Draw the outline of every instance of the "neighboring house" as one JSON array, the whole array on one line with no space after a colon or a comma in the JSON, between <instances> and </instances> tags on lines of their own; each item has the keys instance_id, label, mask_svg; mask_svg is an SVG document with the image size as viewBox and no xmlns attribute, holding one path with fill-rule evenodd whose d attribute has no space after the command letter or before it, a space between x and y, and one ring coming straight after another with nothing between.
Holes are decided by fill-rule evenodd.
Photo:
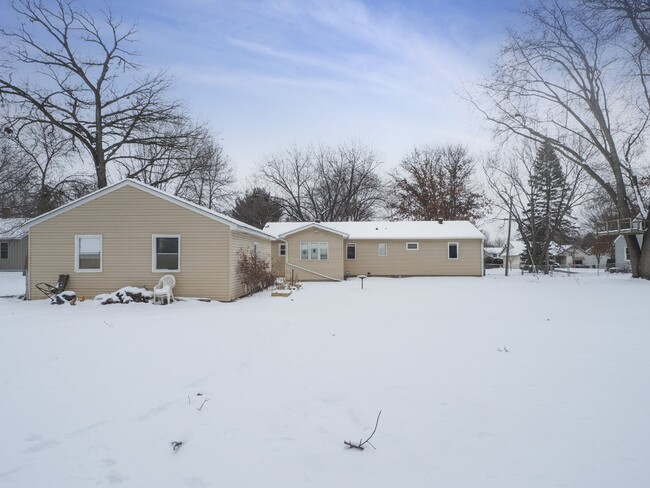
<instances>
[{"instance_id":1,"label":"neighboring house","mask_svg":"<svg viewBox=\"0 0 650 488\"><path fill-rule=\"evenodd\" d=\"M620 235L614 240L615 256L615 263L616 267L621 268L630 267L630 256L628 248L625 239L625 235ZM641 246L643 242L643 234L637 234L636 237L639 244Z\"/></svg>"},{"instance_id":2,"label":"neighboring house","mask_svg":"<svg viewBox=\"0 0 650 488\"><path fill-rule=\"evenodd\" d=\"M25 272L27 265L27 254L28 246L27 231L24 226L27 219L11 218L4 218L0 220L0 271L15 271Z\"/></svg>"},{"instance_id":3,"label":"neighboring house","mask_svg":"<svg viewBox=\"0 0 650 488\"><path fill-rule=\"evenodd\" d=\"M131 180L123 180L33 219L26 224L29 234L28 299L44 298L34 285L40 282L55 283L59 274L70 274L68 288L88 297L116 290L127 285L142 286L152 289L164 274L173 274L176 278L175 296L204 297L221 301L230 301L244 294L237 270L239 250L256 250L261 256L270 257L272 237L256 228L139 182Z\"/></svg>"},{"instance_id":4,"label":"neighboring house","mask_svg":"<svg viewBox=\"0 0 650 488\"><path fill-rule=\"evenodd\" d=\"M503 249L502 247L485 247L484 250L484 257L487 258L498 258L500 254Z\"/></svg>"},{"instance_id":5,"label":"neighboring house","mask_svg":"<svg viewBox=\"0 0 650 488\"><path fill-rule=\"evenodd\" d=\"M518 240L510 240L510 251L508 256L509 262L509 269L519 269L521 265L521 258L522 254L526 252L526 247L524 241ZM499 255L505 262L507 245L506 243L501 251Z\"/></svg>"},{"instance_id":6,"label":"neighboring house","mask_svg":"<svg viewBox=\"0 0 650 488\"><path fill-rule=\"evenodd\" d=\"M586 266L592 268L598 267L598 258L586 250L574 245L570 245L560 249L555 255L555 259L558 265L567 267L578 266ZM600 267L604 268L607 260L607 256L602 256L600 262Z\"/></svg>"},{"instance_id":7,"label":"neighboring house","mask_svg":"<svg viewBox=\"0 0 650 488\"><path fill-rule=\"evenodd\" d=\"M284 222L268 223L263 230L277 238L272 253L274 266L279 273L289 276L292 271L302 280L340 280L347 276L367 275L380 276L483 276L483 234L468 221L411 221L405 222L371 221L365 222Z\"/></svg>"}]
</instances>

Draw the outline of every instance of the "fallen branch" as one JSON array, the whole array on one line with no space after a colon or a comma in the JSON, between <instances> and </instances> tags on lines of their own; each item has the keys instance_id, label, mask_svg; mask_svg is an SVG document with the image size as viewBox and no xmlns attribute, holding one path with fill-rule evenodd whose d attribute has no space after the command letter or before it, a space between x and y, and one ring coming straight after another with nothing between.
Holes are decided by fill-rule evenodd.
<instances>
[{"instance_id":1,"label":"fallen branch","mask_svg":"<svg viewBox=\"0 0 650 488\"><path fill-rule=\"evenodd\" d=\"M200 407L198 407L197 411L201 411L203 407L203 406L211 399L206 397L202 403Z\"/></svg>"},{"instance_id":2,"label":"fallen branch","mask_svg":"<svg viewBox=\"0 0 650 488\"><path fill-rule=\"evenodd\" d=\"M181 441L172 441L171 444L174 452L175 452L182 446L183 442Z\"/></svg>"},{"instance_id":3,"label":"fallen branch","mask_svg":"<svg viewBox=\"0 0 650 488\"><path fill-rule=\"evenodd\" d=\"M375 427L373 431L369 437L365 441L360 440L358 444L355 444L349 441L344 441L344 444L351 448L362 450L364 450L364 445L367 444L376 449L369 441L374 435L377 430L380 416L382 412L381 410L377 417Z\"/></svg>"}]
</instances>

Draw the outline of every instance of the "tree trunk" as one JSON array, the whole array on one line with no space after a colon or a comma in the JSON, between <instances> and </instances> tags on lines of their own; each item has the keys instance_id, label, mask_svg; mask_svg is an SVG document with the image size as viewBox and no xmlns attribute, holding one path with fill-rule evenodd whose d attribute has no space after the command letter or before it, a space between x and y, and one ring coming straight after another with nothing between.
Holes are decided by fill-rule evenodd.
<instances>
[{"instance_id":1,"label":"tree trunk","mask_svg":"<svg viewBox=\"0 0 650 488\"><path fill-rule=\"evenodd\" d=\"M643 242L641 246L640 256L638 263L638 277L646 279L650 279L650 230L646 230L646 231L643 235ZM636 239L633 240L636 242Z\"/></svg>"},{"instance_id":2,"label":"tree trunk","mask_svg":"<svg viewBox=\"0 0 650 488\"><path fill-rule=\"evenodd\" d=\"M640 273L641 249L639 245L637 240L636 235L626 235L625 240L628 250L630 257L630 265L633 277L637 278L640 277Z\"/></svg>"}]
</instances>

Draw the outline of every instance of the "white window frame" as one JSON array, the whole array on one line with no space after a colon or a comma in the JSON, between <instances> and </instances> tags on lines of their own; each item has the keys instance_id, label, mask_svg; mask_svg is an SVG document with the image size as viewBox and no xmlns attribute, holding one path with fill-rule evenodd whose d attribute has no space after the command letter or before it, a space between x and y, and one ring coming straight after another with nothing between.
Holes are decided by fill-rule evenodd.
<instances>
[{"instance_id":1,"label":"white window frame","mask_svg":"<svg viewBox=\"0 0 650 488\"><path fill-rule=\"evenodd\" d=\"M181 271L181 235L177 234L152 234L152 273L176 273ZM178 269L156 269L157 260L156 259L156 238L178 238Z\"/></svg>"},{"instance_id":2,"label":"white window frame","mask_svg":"<svg viewBox=\"0 0 650 488\"><path fill-rule=\"evenodd\" d=\"M329 261L329 241L324 242L310 241L308 242L300 242L300 261ZM326 244L327 248L327 258L322 260L321 253L321 246ZM308 251L307 258L303 258L302 250L304 245L307 245ZM317 257L312 259L312 250L313 246L317 246Z\"/></svg>"},{"instance_id":3,"label":"white window frame","mask_svg":"<svg viewBox=\"0 0 650 488\"><path fill-rule=\"evenodd\" d=\"M9 259L9 242L0 242L0 259ZM2 246L6 246L6 257L2 257Z\"/></svg>"},{"instance_id":4,"label":"white window frame","mask_svg":"<svg viewBox=\"0 0 650 488\"><path fill-rule=\"evenodd\" d=\"M346 260L356 260L356 243L347 243L346 246ZM349 258L348 255L348 247L353 247L354 249L354 258Z\"/></svg>"},{"instance_id":5,"label":"white window frame","mask_svg":"<svg viewBox=\"0 0 650 488\"><path fill-rule=\"evenodd\" d=\"M280 243L279 246L278 256L282 257L286 256L286 243Z\"/></svg>"},{"instance_id":6,"label":"white window frame","mask_svg":"<svg viewBox=\"0 0 650 488\"><path fill-rule=\"evenodd\" d=\"M460 257L460 247L458 242L448 242L448 259L451 260L458 260ZM456 247L456 257L454 258L450 257L450 249L452 245L455 245Z\"/></svg>"},{"instance_id":7,"label":"white window frame","mask_svg":"<svg viewBox=\"0 0 650 488\"><path fill-rule=\"evenodd\" d=\"M75 245L74 268L76 273L98 273L103 271L103 235L75 235ZM83 269L79 267L79 243L81 238L99 238L100 248L100 265L98 269Z\"/></svg>"},{"instance_id":8,"label":"white window frame","mask_svg":"<svg viewBox=\"0 0 650 488\"><path fill-rule=\"evenodd\" d=\"M386 257L388 254L388 247L387 243L379 243L378 246L378 256L382 257ZM382 254L382 247L383 245L384 253L385 254Z\"/></svg>"},{"instance_id":9,"label":"white window frame","mask_svg":"<svg viewBox=\"0 0 650 488\"><path fill-rule=\"evenodd\" d=\"M419 249L419 242L406 242L406 250L409 251L418 251ZM416 248L409 248L409 245L413 245L414 243L415 247Z\"/></svg>"}]
</instances>

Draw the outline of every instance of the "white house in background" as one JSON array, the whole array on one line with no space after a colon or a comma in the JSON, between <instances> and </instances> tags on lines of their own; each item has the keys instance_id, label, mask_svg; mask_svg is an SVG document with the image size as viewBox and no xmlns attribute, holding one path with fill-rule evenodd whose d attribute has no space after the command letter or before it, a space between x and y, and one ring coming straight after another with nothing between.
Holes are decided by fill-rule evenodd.
<instances>
[{"instance_id":1,"label":"white house in background","mask_svg":"<svg viewBox=\"0 0 650 488\"><path fill-rule=\"evenodd\" d=\"M526 251L525 242L518 240L510 240L509 265L509 269L516 269L520 268L521 262L521 255ZM507 243L502 249L499 255L505 262L506 257L506 253Z\"/></svg>"},{"instance_id":2,"label":"white house in background","mask_svg":"<svg viewBox=\"0 0 650 488\"><path fill-rule=\"evenodd\" d=\"M628 248L625 239L625 235L620 235L614 240L615 256L615 264L617 268L626 267L630 267L630 257ZM639 244L641 246L643 242L643 234L637 234L636 237Z\"/></svg>"},{"instance_id":3,"label":"white house in background","mask_svg":"<svg viewBox=\"0 0 650 488\"><path fill-rule=\"evenodd\" d=\"M560 248L554 255L556 263L561 266L580 266L595 267L599 265L596 256L577 246L573 245ZM604 268L607 260L605 256L601 257L600 268Z\"/></svg>"},{"instance_id":4,"label":"white house in background","mask_svg":"<svg viewBox=\"0 0 650 488\"><path fill-rule=\"evenodd\" d=\"M12 218L2 218L0 221L0 271L18 271L25 272L27 265L27 257L28 245L27 230L22 226L28 219Z\"/></svg>"},{"instance_id":5,"label":"white house in background","mask_svg":"<svg viewBox=\"0 0 650 488\"><path fill-rule=\"evenodd\" d=\"M489 257L494 258L498 258L503 248L504 247L485 247L484 250L484 257L487 258Z\"/></svg>"}]
</instances>

